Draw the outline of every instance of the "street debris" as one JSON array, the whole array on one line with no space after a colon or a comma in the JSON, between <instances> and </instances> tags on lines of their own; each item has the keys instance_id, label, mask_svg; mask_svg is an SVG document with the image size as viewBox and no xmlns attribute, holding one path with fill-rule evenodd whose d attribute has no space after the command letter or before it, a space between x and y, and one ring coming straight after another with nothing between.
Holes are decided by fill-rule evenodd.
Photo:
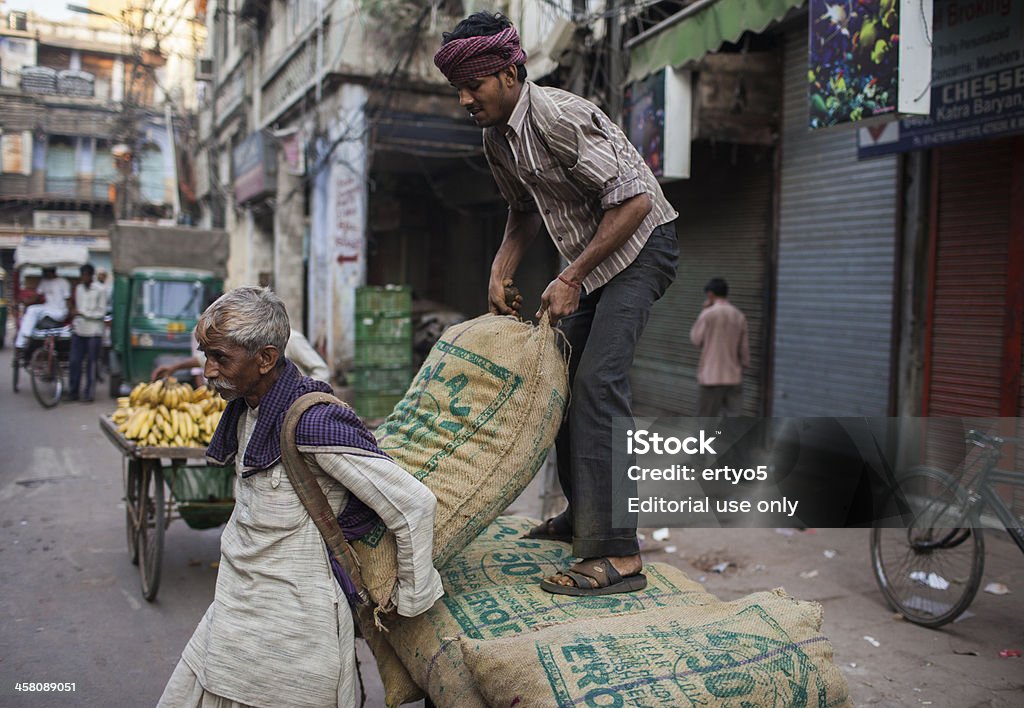
<instances>
[{"instance_id":1,"label":"street debris","mask_svg":"<svg viewBox=\"0 0 1024 708\"><path fill-rule=\"evenodd\" d=\"M969 649L953 649L953 653L956 655L967 656L977 656L979 655L977 651Z\"/></svg>"},{"instance_id":2,"label":"street debris","mask_svg":"<svg viewBox=\"0 0 1024 708\"><path fill-rule=\"evenodd\" d=\"M814 578L818 576L818 570L814 570L801 572L800 577L804 579L810 579Z\"/></svg>"},{"instance_id":3,"label":"street debris","mask_svg":"<svg viewBox=\"0 0 1024 708\"><path fill-rule=\"evenodd\" d=\"M862 638L876 648L880 647L880 642L873 637L866 635Z\"/></svg>"},{"instance_id":4,"label":"street debris","mask_svg":"<svg viewBox=\"0 0 1024 708\"><path fill-rule=\"evenodd\" d=\"M730 562L726 561L717 564L711 567L711 571L717 573L724 573L726 569L732 565Z\"/></svg>"},{"instance_id":5,"label":"street debris","mask_svg":"<svg viewBox=\"0 0 1024 708\"><path fill-rule=\"evenodd\" d=\"M1022 651L1019 649L1004 649L999 652L999 655L1004 658L1020 658L1022 655Z\"/></svg>"},{"instance_id":6,"label":"street debris","mask_svg":"<svg viewBox=\"0 0 1024 708\"><path fill-rule=\"evenodd\" d=\"M796 533L795 529L789 528L776 528L775 531L777 533L784 536L792 536Z\"/></svg>"},{"instance_id":7,"label":"street debris","mask_svg":"<svg viewBox=\"0 0 1024 708\"><path fill-rule=\"evenodd\" d=\"M993 582L985 586L984 591L991 594L998 595L1005 595L1011 592L1005 584Z\"/></svg>"},{"instance_id":8,"label":"street debris","mask_svg":"<svg viewBox=\"0 0 1024 708\"><path fill-rule=\"evenodd\" d=\"M668 539L670 535L669 528L659 528L652 533L653 540L658 541L664 541Z\"/></svg>"},{"instance_id":9,"label":"street debris","mask_svg":"<svg viewBox=\"0 0 1024 708\"><path fill-rule=\"evenodd\" d=\"M950 582L933 572L930 572L926 575L923 571L915 571L909 574L910 579L914 580L933 589L942 590L947 590Z\"/></svg>"},{"instance_id":10,"label":"street debris","mask_svg":"<svg viewBox=\"0 0 1024 708\"><path fill-rule=\"evenodd\" d=\"M762 564L756 564L753 568L754 573L755 572L762 572L766 570L766 566Z\"/></svg>"},{"instance_id":11,"label":"street debris","mask_svg":"<svg viewBox=\"0 0 1024 708\"><path fill-rule=\"evenodd\" d=\"M836 550L828 549L823 551L824 557L828 559L833 559L839 554Z\"/></svg>"},{"instance_id":12,"label":"street debris","mask_svg":"<svg viewBox=\"0 0 1024 708\"><path fill-rule=\"evenodd\" d=\"M678 548L674 545L669 545L664 548L664 549L666 553L676 553Z\"/></svg>"}]
</instances>

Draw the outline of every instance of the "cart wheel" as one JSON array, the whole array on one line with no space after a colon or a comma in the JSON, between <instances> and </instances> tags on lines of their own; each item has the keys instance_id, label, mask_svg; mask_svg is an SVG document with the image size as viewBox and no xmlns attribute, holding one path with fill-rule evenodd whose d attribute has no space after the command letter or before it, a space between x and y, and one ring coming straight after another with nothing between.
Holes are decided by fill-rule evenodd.
<instances>
[{"instance_id":1,"label":"cart wheel","mask_svg":"<svg viewBox=\"0 0 1024 708\"><path fill-rule=\"evenodd\" d=\"M135 565L139 564L138 524L136 520L141 518L140 495L140 489L142 478L141 463L134 460L126 461L124 474L127 544L131 562Z\"/></svg>"},{"instance_id":2,"label":"cart wheel","mask_svg":"<svg viewBox=\"0 0 1024 708\"><path fill-rule=\"evenodd\" d=\"M155 599L159 586L162 560L165 526L165 493L162 469L158 462L152 461L145 464L142 469L140 489L140 503L144 512L140 519L138 539L139 566L143 598L150 602Z\"/></svg>"},{"instance_id":3,"label":"cart wheel","mask_svg":"<svg viewBox=\"0 0 1024 708\"><path fill-rule=\"evenodd\" d=\"M56 352L43 347L34 352L31 359L30 367L33 392L39 403L45 408L53 408L60 402L63 389L63 383Z\"/></svg>"}]
</instances>

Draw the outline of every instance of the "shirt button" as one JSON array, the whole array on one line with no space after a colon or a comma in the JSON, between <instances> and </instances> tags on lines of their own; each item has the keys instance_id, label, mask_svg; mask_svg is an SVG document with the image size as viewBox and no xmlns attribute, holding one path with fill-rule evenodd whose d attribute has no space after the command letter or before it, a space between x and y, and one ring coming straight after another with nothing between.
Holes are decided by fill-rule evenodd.
<instances>
[{"instance_id":1,"label":"shirt button","mask_svg":"<svg viewBox=\"0 0 1024 708\"><path fill-rule=\"evenodd\" d=\"M550 209L545 209L544 212L545 215L550 215L551 213Z\"/></svg>"},{"instance_id":2,"label":"shirt button","mask_svg":"<svg viewBox=\"0 0 1024 708\"><path fill-rule=\"evenodd\" d=\"M563 242L563 238L561 237L556 237L557 241L561 242L562 240Z\"/></svg>"}]
</instances>

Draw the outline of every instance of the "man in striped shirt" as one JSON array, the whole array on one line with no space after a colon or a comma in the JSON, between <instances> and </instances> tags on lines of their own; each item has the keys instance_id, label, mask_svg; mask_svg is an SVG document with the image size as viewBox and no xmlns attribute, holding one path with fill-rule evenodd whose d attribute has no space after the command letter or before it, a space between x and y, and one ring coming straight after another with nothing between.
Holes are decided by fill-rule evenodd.
<instances>
[{"instance_id":1,"label":"man in striped shirt","mask_svg":"<svg viewBox=\"0 0 1024 708\"><path fill-rule=\"evenodd\" d=\"M529 536L570 540L582 562L542 583L543 589L559 594L586 595L636 591L645 587L634 519L631 529L612 522L613 474L625 475L612 466L612 419L632 416L628 370L653 303L663 294L675 277L678 249L673 222L677 216L649 168L621 131L597 106L571 93L526 82L525 57L514 26L503 15L478 12L461 21L445 38L433 61L457 91L460 103L482 128L485 153L498 186L509 207L504 238L491 266L488 303L493 313L513 314L504 301L504 282L513 277L526 250L543 225L567 264L542 292L539 318L545 311L564 333L571 348L570 367L571 407L556 444L560 480L569 502L568 511L536 527Z\"/></svg>"}]
</instances>

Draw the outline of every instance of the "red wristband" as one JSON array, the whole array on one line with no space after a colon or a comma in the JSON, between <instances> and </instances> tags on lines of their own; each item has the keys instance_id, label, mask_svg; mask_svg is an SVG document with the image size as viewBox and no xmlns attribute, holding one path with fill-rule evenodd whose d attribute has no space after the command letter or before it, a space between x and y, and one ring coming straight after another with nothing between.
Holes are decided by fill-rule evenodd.
<instances>
[{"instance_id":1,"label":"red wristband","mask_svg":"<svg viewBox=\"0 0 1024 708\"><path fill-rule=\"evenodd\" d=\"M581 285L580 283L577 283L564 277L562 274L558 274L557 279L575 289L580 289Z\"/></svg>"}]
</instances>

